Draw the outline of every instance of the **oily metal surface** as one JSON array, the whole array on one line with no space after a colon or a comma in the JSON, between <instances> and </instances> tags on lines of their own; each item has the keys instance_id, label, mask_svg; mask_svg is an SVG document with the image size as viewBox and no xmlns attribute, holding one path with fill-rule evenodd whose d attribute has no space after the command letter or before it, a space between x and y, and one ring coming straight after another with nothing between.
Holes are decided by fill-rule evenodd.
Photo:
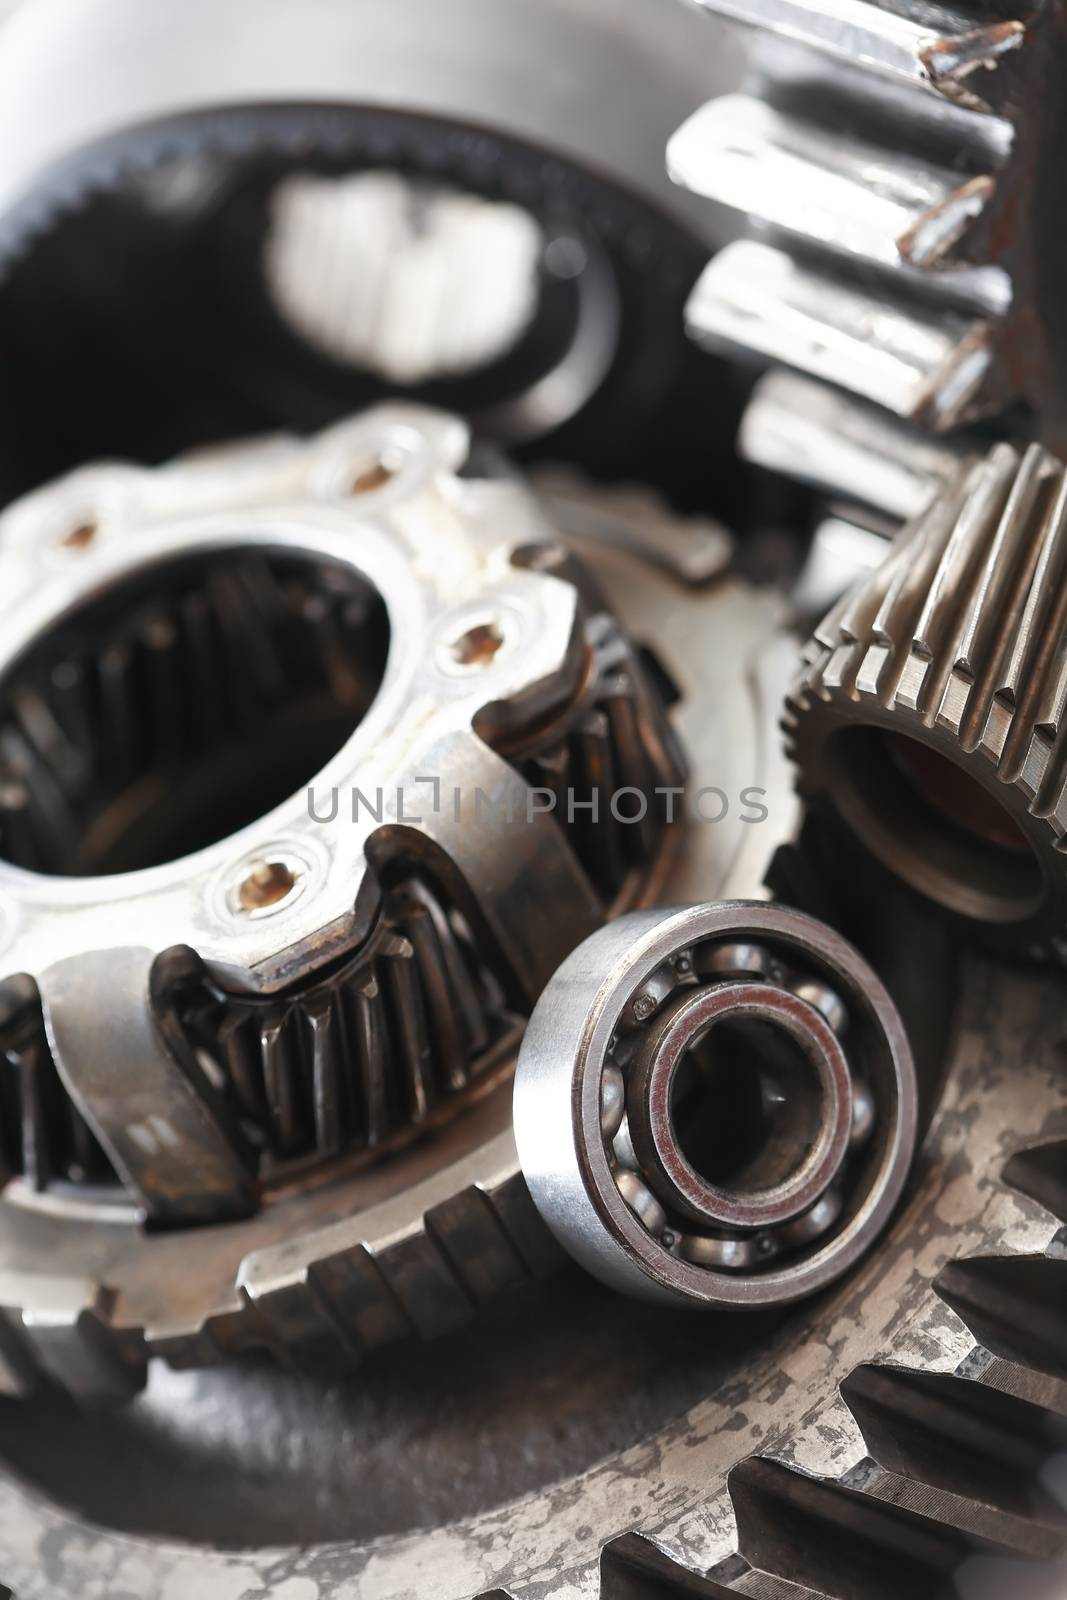
<instances>
[{"instance_id":1,"label":"oily metal surface","mask_svg":"<svg viewBox=\"0 0 1067 1600\"><path fill-rule=\"evenodd\" d=\"M305 1441L268 1461L253 1442L270 1404L255 1372L169 1379L117 1424L47 1414L3 1419L7 1470L33 1478L33 1491L7 1477L0 1500L0 1547L8 1579L23 1596L202 1595L208 1600L465 1595L494 1586L542 1595L620 1593L615 1578L666 1551L660 1581L681 1585L683 1572L718 1570L707 1593L806 1594L757 1584L755 1574L819 1559L775 1552L745 1498L751 1466L726 1489L727 1471L757 1451L772 1479L786 1467L848 1481L838 1493L881 1506L890 1488L932 1523L951 1514L981 1542L991 1531L1019 1553L1020 1529L975 1489L961 1454L919 1467L877 1461L885 1445L836 1394L836 1384L871 1361L940 1375L977 1397L1063 1407L1062 1353L1041 1348L1042 1312L986 1327L965 1307L967 1271L945 1265L976 1254L1003 1257L1002 1267L1063 1273L1066 1265L1046 1250L1057 1228L1048 1211L1003 1182L1003 1166L1021 1148L1067 1135L1061 1007L1039 977L980 963L970 969L947 1089L904 1208L881 1249L848 1284L777 1326L698 1319L691 1340L678 1316L623 1305L566 1279L536 1290L537 1301L485 1330L485 1341L442 1348L442 1361L420 1377L396 1351L371 1392L358 1381L337 1391L280 1392L287 1425ZM168 1438L169 1506L160 1512L158 1496L129 1494L135 1448L150 1456ZM634 1528L652 1537L654 1546L619 1545L598 1575L600 1545ZM250 1548L212 1551L231 1511ZM1031 1546L1048 1551L1047 1515L1031 1527ZM96 1482L88 1497L76 1485L89 1459ZM747 1559L735 1561L740 1507ZM996 1295L987 1293L987 1324L995 1321ZM211 1413L216 1420L205 1436L196 1423ZM971 1333L949 1299L980 1329Z\"/></svg>"}]
</instances>

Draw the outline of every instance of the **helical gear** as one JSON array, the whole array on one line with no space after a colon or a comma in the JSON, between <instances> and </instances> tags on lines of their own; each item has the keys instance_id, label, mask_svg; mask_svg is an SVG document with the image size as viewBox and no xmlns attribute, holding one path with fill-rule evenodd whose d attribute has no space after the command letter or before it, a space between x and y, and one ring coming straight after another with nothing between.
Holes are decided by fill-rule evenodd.
<instances>
[{"instance_id":1,"label":"helical gear","mask_svg":"<svg viewBox=\"0 0 1067 1600\"><path fill-rule=\"evenodd\" d=\"M815 632L785 714L787 742L804 796L825 799L878 857L917 890L961 918L966 927L1021 955L1062 960L1067 952L1067 878L1063 856L1067 821L1067 747L1064 742L1065 535L1067 479L1063 465L1037 445L1023 453L1003 443L964 467L953 484L902 534L886 561L844 597Z\"/></svg>"}]
</instances>

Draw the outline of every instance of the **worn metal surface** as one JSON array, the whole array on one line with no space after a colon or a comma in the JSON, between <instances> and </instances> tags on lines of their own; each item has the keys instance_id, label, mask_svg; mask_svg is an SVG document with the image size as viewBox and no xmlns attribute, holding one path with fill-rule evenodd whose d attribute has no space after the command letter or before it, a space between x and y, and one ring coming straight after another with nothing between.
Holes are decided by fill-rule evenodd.
<instances>
[{"instance_id":1,"label":"worn metal surface","mask_svg":"<svg viewBox=\"0 0 1067 1600\"><path fill-rule=\"evenodd\" d=\"M495 1586L542 1595L597 1594L601 1543L637 1528L654 1546L620 1544L604 1558L604 1594L614 1596L662 1551L665 1593L687 1572L717 1570L710 1593L793 1594L773 1584L785 1578L825 1594L856 1594L857 1574L888 1561L884 1592L906 1572L915 1594L940 1594L958 1568L974 1576L994 1555L1062 1549L1062 1519L1048 1493L1027 1486L1054 1459L1063 1435L1063 1262L1050 1247L1058 1226L1047 1210L1004 1181L1004 1166L1021 1148L1067 1136L1060 1005L1039 977L979 964L971 968L947 1089L902 1210L880 1249L848 1284L774 1328L745 1324L747 1337L731 1350L738 1322L694 1321L691 1337L677 1315L630 1307L563 1281L469 1347L457 1342L423 1379L396 1353L371 1388L349 1387L335 1400L316 1390L280 1401L290 1431L305 1430L308 1450L271 1462L255 1451L256 1414L240 1444L233 1413L206 1443L192 1410L183 1447L180 1414L196 1404L192 1377L155 1397L155 1416L134 1410L113 1435L102 1423L59 1416L6 1422L7 1461L33 1474L35 1492L5 1483L0 1540L10 1582L29 1596L204 1595L206 1600L469 1594ZM78 1496L74 1453L121 1436L112 1488L101 1471L90 1501L95 1527L47 1501L41 1487ZM170 1434L168 1506L154 1510L149 1495L128 1507L131 1451ZM305 1525L335 1542L319 1548L287 1548L268 1537L272 1516L300 1543L296 1478L320 1482L323 1498ZM1063 1186L1046 1176L1064 1146L1046 1142L1046 1157L1017 1161L1010 1176L1062 1207ZM247 1543L272 1542L272 1550L209 1550L228 1504L244 1518ZM276 1416L254 1374L234 1378L233 1412L250 1402ZM412 1530L371 1538L384 1498ZM1007 1441L1029 1466L1013 1483L997 1468ZM202 1404L225 1413L223 1376L209 1374ZM631 1438L618 1404L619 1392L639 1395ZM242 1453L259 1486L255 1496L233 1474ZM344 1541L345 1499L360 1532ZM529 1424L530 1455L510 1446ZM100 1522L139 1527L137 1536L101 1529ZM823 1515L835 1521L834 1538L819 1535ZM428 1530L420 1506L448 1525ZM198 1495L195 1480L207 1472L211 1492ZM726 1475L755 1451L757 1462Z\"/></svg>"}]
</instances>

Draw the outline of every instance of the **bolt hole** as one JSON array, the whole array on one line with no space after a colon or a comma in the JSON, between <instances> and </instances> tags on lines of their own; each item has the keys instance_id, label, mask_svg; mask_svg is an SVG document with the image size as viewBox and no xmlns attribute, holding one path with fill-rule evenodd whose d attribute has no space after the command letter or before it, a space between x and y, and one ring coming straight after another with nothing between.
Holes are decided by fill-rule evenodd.
<instances>
[{"instance_id":1,"label":"bolt hole","mask_svg":"<svg viewBox=\"0 0 1067 1600\"><path fill-rule=\"evenodd\" d=\"M72 550L83 550L93 543L99 531L99 523L94 519L89 518L80 522L65 535L61 542L63 547Z\"/></svg>"},{"instance_id":2,"label":"bolt hole","mask_svg":"<svg viewBox=\"0 0 1067 1600\"><path fill-rule=\"evenodd\" d=\"M297 875L293 868L283 862L260 862L242 881L238 890L237 898L241 911L250 914L276 906L288 897L296 887Z\"/></svg>"},{"instance_id":3,"label":"bolt hole","mask_svg":"<svg viewBox=\"0 0 1067 1600\"><path fill-rule=\"evenodd\" d=\"M397 451L382 450L360 462L350 480L349 487L351 495L359 496L374 492L383 488L398 474L402 465L402 455Z\"/></svg>"},{"instance_id":4,"label":"bolt hole","mask_svg":"<svg viewBox=\"0 0 1067 1600\"><path fill-rule=\"evenodd\" d=\"M490 664L504 644L504 634L496 623L483 623L469 629L451 645L452 656L458 664L467 667L484 667Z\"/></svg>"}]
</instances>

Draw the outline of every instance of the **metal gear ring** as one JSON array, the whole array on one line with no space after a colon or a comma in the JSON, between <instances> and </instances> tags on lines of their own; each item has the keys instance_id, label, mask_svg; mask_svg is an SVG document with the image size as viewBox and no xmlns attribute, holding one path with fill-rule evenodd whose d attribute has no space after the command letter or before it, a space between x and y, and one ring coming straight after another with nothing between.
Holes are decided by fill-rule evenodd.
<instances>
[{"instance_id":1,"label":"metal gear ring","mask_svg":"<svg viewBox=\"0 0 1067 1600\"><path fill-rule=\"evenodd\" d=\"M506 1069L524 1011L567 948L653 881L667 836L662 795L680 792L681 760L653 683L584 573L556 544L535 503L514 481L461 479L469 432L458 420L411 407L378 409L303 445L283 439L148 471L104 465L83 471L11 508L0 525L8 610L0 688L0 934L9 981L3 988L3 1296L16 1389L42 1368L83 1394L120 1390L143 1376L144 1340L188 1362L236 1339L343 1366L383 1339L449 1327L492 1287L539 1267L549 1255L517 1183L439 1211L434 1240L421 1229L376 1257L319 1240L315 1291L293 1284L296 1245L346 1211L343 1178L466 1107L477 1141L480 1106ZM247 1227L249 1249L281 1234L290 1254L264 1276L249 1265L238 1296L205 1288L215 1254L188 1225ZM609 804L617 788L642 802L634 825ZM54 1269L45 1281L32 1272L43 1254ZM42 1292L53 1309L41 1335Z\"/></svg>"},{"instance_id":2,"label":"metal gear ring","mask_svg":"<svg viewBox=\"0 0 1067 1600\"><path fill-rule=\"evenodd\" d=\"M839 935L801 912L761 904L736 902L688 909L634 912L586 940L566 961L534 1009L521 1049L515 1088L516 1136L524 1173L541 1214L570 1253L602 1280L631 1294L710 1306L753 1307L794 1302L842 1275L875 1240L900 1197L916 1141L916 1083L910 1051L897 1010L876 976Z\"/></svg>"},{"instance_id":3,"label":"metal gear ring","mask_svg":"<svg viewBox=\"0 0 1067 1600\"><path fill-rule=\"evenodd\" d=\"M969 928L1019 954L1062 960L1067 952L1067 875L1062 854L1067 818L1062 750L1066 469L1037 445L1023 453L1001 443L984 459L969 463L902 536L887 559L833 608L813 637L785 716L787 742L804 796L823 796L879 859L920 893L960 917Z\"/></svg>"}]
</instances>

